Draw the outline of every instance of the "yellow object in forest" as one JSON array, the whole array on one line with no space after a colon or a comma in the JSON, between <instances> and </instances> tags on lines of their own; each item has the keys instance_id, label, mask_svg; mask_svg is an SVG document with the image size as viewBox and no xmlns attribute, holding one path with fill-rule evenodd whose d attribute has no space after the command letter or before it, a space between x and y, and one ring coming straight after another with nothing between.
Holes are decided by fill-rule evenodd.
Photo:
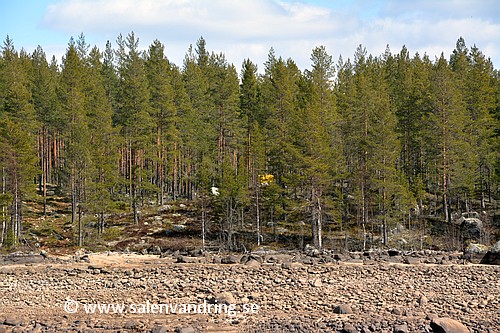
<instances>
[{"instance_id":1,"label":"yellow object in forest","mask_svg":"<svg viewBox=\"0 0 500 333\"><path fill-rule=\"evenodd\" d=\"M263 186L267 186L271 184L274 180L274 175L270 174L259 175L260 179L260 184Z\"/></svg>"}]
</instances>

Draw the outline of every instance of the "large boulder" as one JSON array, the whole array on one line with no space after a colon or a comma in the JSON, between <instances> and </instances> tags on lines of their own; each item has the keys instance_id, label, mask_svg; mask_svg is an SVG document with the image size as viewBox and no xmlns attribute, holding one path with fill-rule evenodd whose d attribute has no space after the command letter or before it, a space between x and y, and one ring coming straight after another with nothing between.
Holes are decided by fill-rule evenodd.
<instances>
[{"instance_id":1,"label":"large boulder","mask_svg":"<svg viewBox=\"0 0 500 333\"><path fill-rule=\"evenodd\" d=\"M490 251L491 252L496 254L500 254L500 241L499 241L495 243L492 247Z\"/></svg>"},{"instance_id":2,"label":"large boulder","mask_svg":"<svg viewBox=\"0 0 500 333\"><path fill-rule=\"evenodd\" d=\"M479 217L480 217L478 213L474 212L470 212L468 213L463 213L461 218L458 220L464 241L469 242L481 242L481 237L483 233L483 224Z\"/></svg>"},{"instance_id":3,"label":"large boulder","mask_svg":"<svg viewBox=\"0 0 500 333\"><path fill-rule=\"evenodd\" d=\"M433 330L433 332L438 333L470 333L469 329L461 323L459 321L449 318L436 318L434 319L433 319L430 325Z\"/></svg>"},{"instance_id":4,"label":"large boulder","mask_svg":"<svg viewBox=\"0 0 500 333\"><path fill-rule=\"evenodd\" d=\"M234 255L229 255L227 256L222 258L221 261L222 264L236 264L240 262L240 258Z\"/></svg>"},{"instance_id":5,"label":"large boulder","mask_svg":"<svg viewBox=\"0 0 500 333\"><path fill-rule=\"evenodd\" d=\"M482 244L474 243L470 243L465 247L464 252L464 258L470 262L476 264L480 264L483 260L488 251L488 246Z\"/></svg>"},{"instance_id":6,"label":"large boulder","mask_svg":"<svg viewBox=\"0 0 500 333\"><path fill-rule=\"evenodd\" d=\"M0 256L0 265L17 264L32 264L44 262L47 256L46 254L37 254L29 253L15 252L17 253L12 253L4 256Z\"/></svg>"},{"instance_id":7,"label":"large boulder","mask_svg":"<svg viewBox=\"0 0 500 333\"><path fill-rule=\"evenodd\" d=\"M494 244L490 250L484 255L480 263L482 264L499 265L500 265L500 241L498 241L498 242Z\"/></svg>"}]
</instances>

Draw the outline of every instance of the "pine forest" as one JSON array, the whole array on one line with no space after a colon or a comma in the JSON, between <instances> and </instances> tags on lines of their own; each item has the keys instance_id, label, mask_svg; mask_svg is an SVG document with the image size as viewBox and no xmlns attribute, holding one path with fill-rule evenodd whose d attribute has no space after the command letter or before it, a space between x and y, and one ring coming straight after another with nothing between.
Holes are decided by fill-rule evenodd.
<instances>
[{"instance_id":1,"label":"pine forest","mask_svg":"<svg viewBox=\"0 0 500 333\"><path fill-rule=\"evenodd\" d=\"M464 212L477 212L485 223L480 242L491 245L500 235L495 225L500 197L500 73L482 51L459 37L450 56L431 59L425 54L411 54L405 46L395 53L388 46L382 55L372 55L360 44L352 57L333 58L322 45L311 50L310 69L300 69L292 58L283 58L270 48L265 64L254 64L250 58L235 67L223 53L212 52L202 36L187 50L182 65L168 60L168 47L156 40L144 50L133 32L107 43L104 50L88 45L83 34L70 40L61 62L47 57L41 45L31 53L17 49L9 36L4 40L0 57L0 165L1 185L0 246L4 249L39 246L43 235L57 238L64 246L97 248L121 234L119 226L137 229L164 208L171 216L188 215L192 222L186 229L176 226L164 227L157 237L175 239L179 236L190 239L198 247L215 247L232 251L247 250L261 245L296 249L307 246L348 250L389 247L461 249L467 238L455 222Z\"/></svg>"}]
</instances>

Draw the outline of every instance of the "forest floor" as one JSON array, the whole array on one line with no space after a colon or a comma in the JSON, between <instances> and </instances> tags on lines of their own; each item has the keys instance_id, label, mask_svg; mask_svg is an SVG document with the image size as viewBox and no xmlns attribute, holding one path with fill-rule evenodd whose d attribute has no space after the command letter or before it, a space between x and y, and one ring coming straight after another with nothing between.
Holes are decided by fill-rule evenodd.
<instances>
[{"instance_id":1,"label":"forest floor","mask_svg":"<svg viewBox=\"0 0 500 333\"><path fill-rule=\"evenodd\" d=\"M33 256L17 257L16 262L0 266L0 332L190 332L440 332L439 328L448 325L464 328L456 332L488 332L500 332L500 266L467 264L425 264L422 260L405 264L382 260L348 260L326 263L311 263L301 256L275 253L228 256L213 254L197 257L156 256L107 252L59 256Z\"/></svg>"},{"instance_id":2,"label":"forest floor","mask_svg":"<svg viewBox=\"0 0 500 333\"><path fill-rule=\"evenodd\" d=\"M173 251L194 250L201 248L201 213L195 202L185 201L178 201L159 206L154 203L144 203L139 210L139 224L133 224L133 214L126 203L118 203L114 213L105 215L105 224L103 233L98 235L95 215L82 214L83 238L84 248L94 252L103 251L120 251L158 254L167 250ZM67 195L60 193L56 187L49 187L45 215L43 211L43 198L37 193L25 202L23 214L23 235L21 240L22 250L29 251L45 250L50 253L62 255L77 252L78 221L71 222L71 203ZM460 242L449 234L447 227L440 219L431 217L424 220L407 221L393 226L389 233L389 247L403 250L420 249L448 250L461 249ZM263 219L262 223L263 243L275 249L303 248L310 240L310 228L305 224L279 222L276 226ZM255 221L249 218L243 223L235 226L235 238L243 250L250 250L256 247ZM324 225L324 247L330 249L345 250L346 233L338 225ZM212 250L220 248L221 225L208 209L207 216L207 247ZM491 221L488 232L490 236L484 243L490 245L500 238L500 210L497 202L489 207L488 213ZM362 229L350 231L349 250L354 251L363 249ZM375 243L367 244L367 248L380 247L380 237L371 239ZM378 235L378 226L370 226L365 230L372 235Z\"/></svg>"}]
</instances>

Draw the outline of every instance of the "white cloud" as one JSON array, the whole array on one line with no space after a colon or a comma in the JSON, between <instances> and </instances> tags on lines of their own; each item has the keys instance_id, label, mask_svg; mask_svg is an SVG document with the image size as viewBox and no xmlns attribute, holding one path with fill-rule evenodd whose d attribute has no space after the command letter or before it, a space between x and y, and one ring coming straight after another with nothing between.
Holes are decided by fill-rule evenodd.
<instances>
[{"instance_id":1,"label":"white cloud","mask_svg":"<svg viewBox=\"0 0 500 333\"><path fill-rule=\"evenodd\" d=\"M449 54L460 36L464 37L468 46L476 45L495 61L500 55L496 41L500 40L499 9L494 0L473 1L461 0L438 1L432 0L418 0L410 1L388 0L369 8L361 0L349 5L337 6L332 2L320 2L331 6L313 5L311 1L287 0L250 0L246 1L219 0L68 0L49 5L42 23L44 27L75 36L82 32L86 35L87 41L103 48L106 40L115 40L117 35L134 31L141 41L141 47L145 49L155 38L166 44L166 50L168 57L180 66L189 44L194 44L201 35L207 40L208 49L225 53L228 60L239 66L244 58L249 58L261 68L271 46L275 48L277 55L294 59L302 70L308 67L311 50L317 45L324 45L336 59L341 53L344 59L351 57L359 44L363 44L372 55L381 55L388 43L393 53L398 53L402 45L406 45L412 55L418 51L422 56L425 52L432 58L442 52Z\"/></svg>"},{"instance_id":2,"label":"white cloud","mask_svg":"<svg viewBox=\"0 0 500 333\"><path fill-rule=\"evenodd\" d=\"M330 11L324 8L297 3L291 4L269 0L240 1L226 0L214 0L210 1L196 0L145 0L141 1L127 0L71 0L50 5L44 18L44 24L51 27L73 33L83 30L92 32L113 31L131 28L155 28L160 32L162 28L170 28L183 29L179 32L204 30L208 33L215 33L242 38L252 38L261 37L281 38L295 34L304 36L325 31L333 25L330 21Z\"/></svg>"}]
</instances>

